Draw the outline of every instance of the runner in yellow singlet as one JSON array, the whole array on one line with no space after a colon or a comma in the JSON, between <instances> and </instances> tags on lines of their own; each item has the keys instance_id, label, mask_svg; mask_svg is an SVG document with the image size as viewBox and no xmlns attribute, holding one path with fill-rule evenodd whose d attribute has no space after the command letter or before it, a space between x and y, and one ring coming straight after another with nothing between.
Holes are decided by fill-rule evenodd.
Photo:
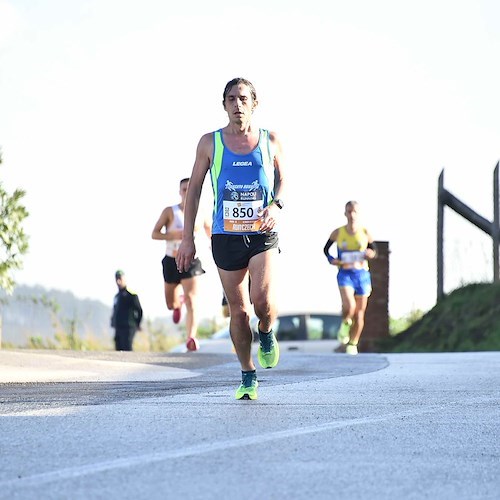
<instances>
[{"instance_id":1,"label":"runner in yellow singlet","mask_svg":"<svg viewBox=\"0 0 500 500\"><path fill-rule=\"evenodd\" d=\"M368 260L376 258L376 246L372 237L366 228L359 224L359 207L357 201L349 201L345 206L345 215L347 219L347 224L334 230L331 234L324 247L324 252L330 264L338 267L337 280L341 297L343 321L338 333L338 338L342 345L346 345L345 352L354 355L358 353L358 345L364 325L364 318L369 296L372 290ZM333 257L329 251L334 242L337 246L337 257Z\"/></svg>"}]
</instances>

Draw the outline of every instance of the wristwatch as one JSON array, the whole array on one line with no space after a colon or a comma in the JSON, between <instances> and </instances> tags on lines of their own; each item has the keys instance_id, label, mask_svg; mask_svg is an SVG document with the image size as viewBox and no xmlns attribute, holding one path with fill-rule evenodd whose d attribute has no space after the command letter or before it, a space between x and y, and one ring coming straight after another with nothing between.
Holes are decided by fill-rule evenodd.
<instances>
[{"instance_id":1,"label":"wristwatch","mask_svg":"<svg viewBox=\"0 0 500 500\"><path fill-rule=\"evenodd\" d=\"M274 199L273 201L276 206L280 209L283 209L284 204L282 200L280 199Z\"/></svg>"}]
</instances>

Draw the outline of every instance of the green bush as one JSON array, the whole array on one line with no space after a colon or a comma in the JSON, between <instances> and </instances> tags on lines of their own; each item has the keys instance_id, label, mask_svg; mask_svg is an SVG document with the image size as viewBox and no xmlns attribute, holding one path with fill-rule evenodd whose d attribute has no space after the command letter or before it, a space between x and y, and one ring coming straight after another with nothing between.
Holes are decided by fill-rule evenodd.
<instances>
[{"instance_id":1,"label":"green bush","mask_svg":"<svg viewBox=\"0 0 500 500\"><path fill-rule=\"evenodd\" d=\"M477 351L492 351L500 350L500 283L475 283L455 290L441 300L428 312L404 330L390 338L378 342L378 348L385 352L454 352Z\"/></svg>"}]
</instances>

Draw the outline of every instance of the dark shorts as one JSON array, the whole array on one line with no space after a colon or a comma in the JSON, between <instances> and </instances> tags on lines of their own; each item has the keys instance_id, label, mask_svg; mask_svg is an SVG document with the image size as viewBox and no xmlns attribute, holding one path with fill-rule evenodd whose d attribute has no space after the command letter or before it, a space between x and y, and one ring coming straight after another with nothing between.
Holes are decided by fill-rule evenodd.
<instances>
[{"instance_id":1,"label":"dark shorts","mask_svg":"<svg viewBox=\"0 0 500 500\"><path fill-rule=\"evenodd\" d=\"M178 271L176 263L174 258L166 255L162 261L164 282L171 284L176 284L180 283L182 279L187 279L204 274L205 272L201 265L201 261L197 258L192 261L190 268L186 271L181 273Z\"/></svg>"},{"instance_id":2,"label":"dark shorts","mask_svg":"<svg viewBox=\"0 0 500 500\"><path fill-rule=\"evenodd\" d=\"M258 254L271 249L279 248L278 234L274 232L269 233L260 233L249 235L238 235L216 234L212 235L212 252L215 263L218 268L229 271L239 270L247 268L249 262L252 257Z\"/></svg>"}]
</instances>

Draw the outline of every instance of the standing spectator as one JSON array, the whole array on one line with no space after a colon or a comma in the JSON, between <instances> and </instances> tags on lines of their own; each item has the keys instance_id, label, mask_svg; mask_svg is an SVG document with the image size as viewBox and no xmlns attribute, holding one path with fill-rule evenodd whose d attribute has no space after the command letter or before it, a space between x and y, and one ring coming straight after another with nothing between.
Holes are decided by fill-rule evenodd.
<instances>
[{"instance_id":1,"label":"standing spectator","mask_svg":"<svg viewBox=\"0 0 500 500\"><path fill-rule=\"evenodd\" d=\"M118 288L118 292L114 298L113 312L111 320L111 325L115 330L115 347L117 351L132 351L133 338L137 330L141 329L141 323L143 312L138 295L128 290L124 272L118 269L115 274L115 278Z\"/></svg>"}]
</instances>

